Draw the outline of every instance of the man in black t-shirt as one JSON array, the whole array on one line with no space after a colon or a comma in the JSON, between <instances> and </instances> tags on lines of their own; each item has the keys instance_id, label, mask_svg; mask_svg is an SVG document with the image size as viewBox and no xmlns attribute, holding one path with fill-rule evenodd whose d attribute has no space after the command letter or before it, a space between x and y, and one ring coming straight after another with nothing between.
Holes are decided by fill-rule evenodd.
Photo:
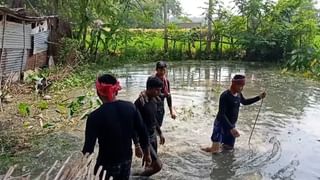
<instances>
[{"instance_id":1,"label":"man in black t-shirt","mask_svg":"<svg viewBox=\"0 0 320 180\"><path fill-rule=\"evenodd\" d=\"M129 180L132 156L132 141L135 134L138 134L140 143L143 151L143 161L148 167L151 163L148 134L142 120L139 112L133 103L116 99L116 95L121 88L118 81L111 75L106 74L99 77L96 82L97 93L103 104L89 115L86 123L85 136L85 141L82 154L93 153L97 138L98 139L99 147L99 151L94 172L96 174L99 167L103 167L102 172L106 170L106 179L113 177L114 180Z\"/></svg>"},{"instance_id":2,"label":"man in black t-shirt","mask_svg":"<svg viewBox=\"0 0 320 180\"><path fill-rule=\"evenodd\" d=\"M150 77L147 81L147 90L142 92L139 97L134 103L141 114L144 123L148 132L150 144L150 150L152 161L151 165L146 167L144 172L141 173L140 176L150 176L158 172L162 169L162 163L159 158L157 154L157 135L161 136L160 137L160 144L164 144L165 140L156 117L157 109L157 100L158 102L157 96L159 96L161 89L163 85L162 81L156 77ZM138 135L136 139L134 139L135 145L136 156L141 157L140 138Z\"/></svg>"},{"instance_id":3,"label":"man in black t-shirt","mask_svg":"<svg viewBox=\"0 0 320 180\"><path fill-rule=\"evenodd\" d=\"M220 145L222 145L223 149L228 150L233 150L235 142L235 138L241 136L236 128L236 123L238 119L239 110L240 104L245 105L249 105L254 103L262 99L267 95L264 91L258 96L249 99L245 99L242 94L243 89L245 84L245 76L241 75L235 75L232 80L231 87L223 92L220 96L219 103L219 110L216 118L214 122L213 132L211 137L212 145L211 147L201 148L204 151L214 153L220 152Z\"/></svg>"}]
</instances>

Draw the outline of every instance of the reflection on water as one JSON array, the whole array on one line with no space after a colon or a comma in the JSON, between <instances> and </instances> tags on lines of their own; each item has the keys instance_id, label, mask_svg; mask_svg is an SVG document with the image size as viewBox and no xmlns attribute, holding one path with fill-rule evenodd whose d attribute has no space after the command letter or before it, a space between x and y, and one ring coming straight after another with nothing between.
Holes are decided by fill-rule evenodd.
<instances>
[{"instance_id":1,"label":"reflection on water","mask_svg":"<svg viewBox=\"0 0 320 180\"><path fill-rule=\"evenodd\" d=\"M316 179L320 178L320 169L318 163L320 159L320 135L319 131L320 101L320 87L319 83L292 77L283 76L267 64L243 63L217 63L205 61L200 62L180 62L170 63L168 75L171 85L174 105L178 114L177 120L171 120L167 114L164 124L163 131L167 140L165 145L160 147L159 151L160 157L164 164L163 170L150 179ZM268 97L264 101L250 147L248 143L249 135L259 107L259 103L249 106L241 107L238 126L241 132L241 137L237 139L236 149L232 152L228 152L216 155L205 154L199 150L200 146L209 145L213 121L218 109L218 100L220 93L229 87L230 79L237 73L245 74L248 79L243 93L248 98L256 95L265 89ZM124 90L118 95L122 98L133 101L144 87L147 77L154 72L154 64L148 64L137 67L126 67L114 70L114 73L119 75ZM134 161L134 169L138 169L138 161Z\"/></svg>"}]
</instances>

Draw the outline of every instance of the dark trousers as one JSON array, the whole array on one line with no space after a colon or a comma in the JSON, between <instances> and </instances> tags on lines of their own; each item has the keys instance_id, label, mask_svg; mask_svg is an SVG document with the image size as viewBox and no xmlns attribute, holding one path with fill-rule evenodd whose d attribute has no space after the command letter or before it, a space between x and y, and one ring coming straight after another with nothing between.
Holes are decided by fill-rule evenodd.
<instances>
[{"instance_id":1,"label":"dark trousers","mask_svg":"<svg viewBox=\"0 0 320 180\"><path fill-rule=\"evenodd\" d=\"M235 141L235 137L231 134L230 130L227 129L223 127L219 121L215 120L213 128L213 130L211 138L212 142L216 142L224 144L230 146L230 147L234 147Z\"/></svg>"},{"instance_id":2,"label":"dark trousers","mask_svg":"<svg viewBox=\"0 0 320 180\"><path fill-rule=\"evenodd\" d=\"M157 137L155 133L149 137L150 145L150 153L152 160L152 161L156 161L158 159L157 150Z\"/></svg>"},{"instance_id":3,"label":"dark trousers","mask_svg":"<svg viewBox=\"0 0 320 180\"><path fill-rule=\"evenodd\" d=\"M157 105L157 109L156 118L159 125L161 128L163 121L165 112L164 105L164 100L162 100L158 102Z\"/></svg>"},{"instance_id":4,"label":"dark trousers","mask_svg":"<svg viewBox=\"0 0 320 180\"><path fill-rule=\"evenodd\" d=\"M103 180L109 180L111 176L112 178L113 176L113 180L129 180L131 168L131 164L132 160L131 159L121 163L107 165L103 166L103 171L99 174L100 178L100 180L102 180L103 176L103 172L105 169L106 173L106 178ZM96 174L99 167L99 165L96 165L94 174Z\"/></svg>"}]
</instances>

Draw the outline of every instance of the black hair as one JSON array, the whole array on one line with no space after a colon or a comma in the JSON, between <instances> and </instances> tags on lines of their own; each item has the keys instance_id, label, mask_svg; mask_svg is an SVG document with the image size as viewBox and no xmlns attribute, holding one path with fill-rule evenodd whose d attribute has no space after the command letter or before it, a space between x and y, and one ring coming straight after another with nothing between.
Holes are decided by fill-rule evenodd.
<instances>
[{"instance_id":1,"label":"black hair","mask_svg":"<svg viewBox=\"0 0 320 180\"><path fill-rule=\"evenodd\" d=\"M234 76L233 79L236 80L245 79L245 76L243 75L238 74Z\"/></svg>"},{"instance_id":2,"label":"black hair","mask_svg":"<svg viewBox=\"0 0 320 180\"><path fill-rule=\"evenodd\" d=\"M107 84L111 84L113 85L117 83L117 79L113 76L109 74L104 74L98 77L98 81L101 83Z\"/></svg>"},{"instance_id":3,"label":"black hair","mask_svg":"<svg viewBox=\"0 0 320 180\"><path fill-rule=\"evenodd\" d=\"M167 68L167 63L164 61L160 61L156 63L156 69L160 69Z\"/></svg>"},{"instance_id":4,"label":"black hair","mask_svg":"<svg viewBox=\"0 0 320 180\"><path fill-rule=\"evenodd\" d=\"M163 84L162 80L155 76L152 76L148 78L146 85L147 90L153 88L162 88Z\"/></svg>"}]
</instances>

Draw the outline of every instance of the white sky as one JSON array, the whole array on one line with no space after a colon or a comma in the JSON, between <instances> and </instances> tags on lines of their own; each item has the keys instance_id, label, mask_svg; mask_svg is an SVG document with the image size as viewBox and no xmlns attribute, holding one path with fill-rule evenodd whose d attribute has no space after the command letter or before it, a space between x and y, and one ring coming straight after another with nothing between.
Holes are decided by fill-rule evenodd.
<instances>
[{"instance_id":1,"label":"white sky","mask_svg":"<svg viewBox=\"0 0 320 180\"><path fill-rule=\"evenodd\" d=\"M179 0L181 4L183 11L183 13L185 13L189 16L201 16L201 13L205 12L199 8L201 7L204 7L204 2L208 0Z\"/></svg>"},{"instance_id":2,"label":"white sky","mask_svg":"<svg viewBox=\"0 0 320 180\"><path fill-rule=\"evenodd\" d=\"M209 2L209 0L179 0L183 9L183 12L190 17L194 17L192 16L198 17L202 16L201 14L205 11L201 8L207 7L208 6L204 3L207 2ZM224 4L225 7L229 7L226 9L231 9L231 8L233 5L232 0L223 0ZM316 0L318 9L320 6L320 0Z\"/></svg>"}]
</instances>

